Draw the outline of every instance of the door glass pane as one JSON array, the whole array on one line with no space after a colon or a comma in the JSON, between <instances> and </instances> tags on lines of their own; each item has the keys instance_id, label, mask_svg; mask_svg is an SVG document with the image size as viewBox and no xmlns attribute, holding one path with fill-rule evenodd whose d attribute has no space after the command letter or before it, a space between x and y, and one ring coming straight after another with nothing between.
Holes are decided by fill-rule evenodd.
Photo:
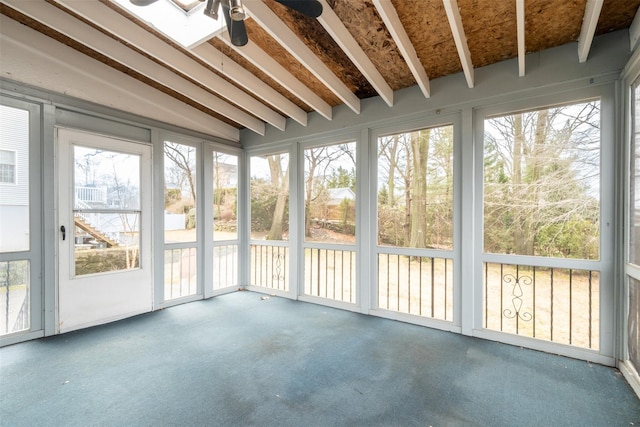
<instances>
[{"instance_id":1,"label":"door glass pane","mask_svg":"<svg viewBox=\"0 0 640 427\"><path fill-rule=\"evenodd\" d=\"M8 261L0 262L0 335L26 330L30 329L30 263L27 259L17 261Z\"/></svg>"},{"instance_id":2,"label":"door glass pane","mask_svg":"<svg viewBox=\"0 0 640 427\"><path fill-rule=\"evenodd\" d=\"M288 232L289 200L289 154L284 153L266 156L253 156L250 161L251 223L251 239L282 240L289 240Z\"/></svg>"},{"instance_id":3,"label":"door glass pane","mask_svg":"<svg viewBox=\"0 0 640 427\"><path fill-rule=\"evenodd\" d=\"M356 206L356 146L355 142L317 147L304 150L305 232L305 242L317 242L355 244L356 226L355 220Z\"/></svg>"},{"instance_id":4,"label":"door glass pane","mask_svg":"<svg viewBox=\"0 0 640 427\"><path fill-rule=\"evenodd\" d=\"M2 105L0 109L0 225L0 252L28 251L30 247L29 182L29 111L10 107Z\"/></svg>"},{"instance_id":5,"label":"door glass pane","mask_svg":"<svg viewBox=\"0 0 640 427\"><path fill-rule=\"evenodd\" d=\"M140 228L140 156L136 155L81 146L74 146L74 224L73 233L69 229L67 238L73 238L74 246L75 276L139 268Z\"/></svg>"},{"instance_id":6,"label":"door glass pane","mask_svg":"<svg viewBox=\"0 0 640 427\"><path fill-rule=\"evenodd\" d=\"M165 243L188 242L193 242L197 241L196 224L196 201L197 187L196 148L192 146L166 141L164 145L164 165L165 197L164 204L165 208L164 215Z\"/></svg>"},{"instance_id":7,"label":"door glass pane","mask_svg":"<svg viewBox=\"0 0 640 427\"><path fill-rule=\"evenodd\" d=\"M631 119L632 123L632 135L630 147L630 161L629 204L629 262L640 266L640 83L635 83L632 90Z\"/></svg>"},{"instance_id":8,"label":"door glass pane","mask_svg":"<svg viewBox=\"0 0 640 427\"><path fill-rule=\"evenodd\" d=\"M234 155L230 155L218 152L213 152L213 194L214 230L213 237L214 241L229 240L235 240L238 238L237 227L237 200L238 178L238 157Z\"/></svg>"},{"instance_id":9,"label":"door glass pane","mask_svg":"<svg viewBox=\"0 0 640 427\"><path fill-rule=\"evenodd\" d=\"M488 253L525 255L596 260L600 258L600 101L595 101L506 115L485 120L484 151L484 251Z\"/></svg>"},{"instance_id":10,"label":"door glass pane","mask_svg":"<svg viewBox=\"0 0 640 427\"><path fill-rule=\"evenodd\" d=\"M378 193L377 198L378 220L378 244L384 246L442 249L450 251L453 247L453 125L439 127L378 137Z\"/></svg>"}]
</instances>

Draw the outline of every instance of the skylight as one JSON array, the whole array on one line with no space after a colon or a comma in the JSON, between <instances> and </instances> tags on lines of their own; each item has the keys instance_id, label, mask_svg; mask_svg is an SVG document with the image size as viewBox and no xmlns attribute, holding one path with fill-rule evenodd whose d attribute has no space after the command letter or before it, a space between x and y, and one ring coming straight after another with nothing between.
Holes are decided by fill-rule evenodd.
<instances>
[{"instance_id":1,"label":"skylight","mask_svg":"<svg viewBox=\"0 0 640 427\"><path fill-rule=\"evenodd\" d=\"M178 1L179 5L171 0L159 0L147 6L135 6L128 0L110 0L114 3L133 14L185 48L190 49L215 36L225 29L224 20L221 16L217 21L203 14L205 2ZM192 5L188 12L182 7L186 5Z\"/></svg>"}]
</instances>

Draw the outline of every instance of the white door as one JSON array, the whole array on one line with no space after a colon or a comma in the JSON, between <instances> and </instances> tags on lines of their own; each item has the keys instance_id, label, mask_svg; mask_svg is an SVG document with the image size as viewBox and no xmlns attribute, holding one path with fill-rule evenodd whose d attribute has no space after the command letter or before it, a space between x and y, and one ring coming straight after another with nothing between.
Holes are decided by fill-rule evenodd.
<instances>
[{"instance_id":1,"label":"white door","mask_svg":"<svg viewBox=\"0 0 640 427\"><path fill-rule=\"evenodd\" d=\"M152 310L151 203L151 146L68 129L58 129L58 222L59 262L58 299L58 330L63 332L108 322Z\"/></svg>"}]
</instances>

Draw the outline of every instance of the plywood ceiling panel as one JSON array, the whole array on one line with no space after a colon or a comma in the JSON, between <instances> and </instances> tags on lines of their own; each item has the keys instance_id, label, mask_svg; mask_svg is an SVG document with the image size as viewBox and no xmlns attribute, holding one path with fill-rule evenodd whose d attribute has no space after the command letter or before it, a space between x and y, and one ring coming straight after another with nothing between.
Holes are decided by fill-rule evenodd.
<instances>
[{"instance_id":1,"label":"plywood ceiling panel","mask_svg":"<svg viewBox=\"0 0 640 427\"><path fill-rule=\"evenodd\" d=\"M602 34L626 28L630 26L640 5L640 0L605 0L603 4L600 17L596 31L596 35Z\"/></svg>"},{"instance_id":2,"label":"plywood ceiling panel","mask_svg":"<svg viewBox=\"0 0 640 427\"><path fill-rule=\"evenodd\" d=\"M245 21L248 35L251 42L256 44L280 64L296 78L304 83L326 102L333 106L341 104L341 100L334 94L308 70L284 48L279 44L263 29L252 20L249 19Z\"/></svg>"},{"instance_id":3,"label":"plywood ceiling panel","mask_svg":"<svg viewBox=\"0 0 640 427\"><path fill-rule=\"evenodd\" d=\"M493 0L458 0L458 4L472 61L474 67L481 67L517 56L516 6L515 1Z\"/></svg>"},{"instance_id":4,"label":"plywood ceiling panel","mask_svg":"<svg viewBox=\"0 0 640 427\"><path fill-rule=\"evenodd\" d=\"M577 41L580 34L585 8L587 0L525 0L525 40L527 52L538 52L545 49L564 44Z\"/></svg>"},{"instance_id":5,"label":"plywood ceiling panel","mask_svg":"<svg viewBox=\"0 0 640 427\"><path fill-rule=\"evenodd\" d=\"M441 0L409 1L391 0L396 9L401 22L402 22L419 58L423 65L430 79L460 72L462 68L445 10Z\"/></svg>"},{"instance_id":6,"label":"plywood ceiling panel","mask_svg":"<svg viewBox=\"0 0 640 427\"><path fill-rule=\"evenodd\" d=\"M329 0L329 4L351 34L392 89L395 90L414 85L415 81L408 66L404 61L396 45L373 4L370 0Z\"/></svg>"},{"instance_id":7,"label":"plywood ceiling panel","mask_svg":"<svg viewBox=\"0 0 640 427\"><path fill-rule=\"evenodd\" d=\"M377 95L373 88L362 74L316 19L310 18L296 11L290 9L272 0L264 0L267 5L305 44L334 74L342 79L348 88L360 98L365 98Z\"/></svg>"},{"instance_id":8,"label":"plywood ceiling panel","mask_svg":"<svg viewBox=\"0 0 640 427\"><path fill-rule=\"evenodd\" d=\"M242 56L220 39L216 37L207 42L220 51L225 55L252 73L262 81L292 102L307 112L313 111L312 109L286 89L279 84L253 64Z\"/></svg>"}]
</instances>

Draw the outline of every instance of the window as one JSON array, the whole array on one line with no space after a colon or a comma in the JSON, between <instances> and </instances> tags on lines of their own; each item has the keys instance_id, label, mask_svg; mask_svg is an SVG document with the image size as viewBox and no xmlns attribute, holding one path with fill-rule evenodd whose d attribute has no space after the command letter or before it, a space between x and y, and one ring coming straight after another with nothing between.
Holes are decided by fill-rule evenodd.
<instances>
[{"instance_id":1,"label":"window","mask_svg":"<svg viewBox=\"0 0 640 427\"><path fill-rule=\"evenodd\" d=\"M637 82L633 87L632 92L633 99L632 104L632 140L630 150L630 179L629 184L630 188L629 201L629 222L628 226L630 231L629 236L629 257L628 262L636 265L640 265L640 151L639 147L640 125L638 114L640 114L640 86Z\"/></svg>"},{"instance_id":2,"label":"window","mask_svg":"<svg viewBox=\"0 0 640 427\"><path fill-rule=\"evenodd\" d=\"M0 339L12 340L11 336L16 333L27 333L39 330L42 326L41 285L41 235L39 210L40 205L33 195L40 195L40 170L31 168L33 164L38 164L40 159L39 144L40 134L38 124L41 118L40 109L38 105L9 98L0 97L0 166L0 314Z\"/></svg>"},{"instance_id":3,"label":"window","mask_svg":"<svg viewBox=\"0 0 640 427\"><path fill-rule=\"evenodd\" d=\"M383 246L442 249L451 250L453 246L453 125L431 128L378 137L378 193L377 198L378 220L378 243Z\"/></svg>"},{"instance_id":4,"label":"window","mask_svg":"<svg viewBox=\"0 0 640 427\"><path fill-rule=\"evenodd\" d=\"M600 101L588 102L493 117L485 120L484 145L484 248L485 253L523 255L594 260L599 259L600 219Z\"/></svg>"},{"instance_id":5,"label":"window","mask_svg":"<svg viewBox=\"0 0 640 427\"><path fill-rule=\"evenodd\" d=\"M224 153L217 151L213 151L213 201L213 239L214 243L213 254L213 290L220 289L224 287L237 285L237 276L239 260L238 245L238 156Z\"/></svg>"},{"instance_id":6,"label":"window","mask_svg":"<svg viewBox=\"0 0 640 427\"><path fill-rule=\"evenodd\" d=\"M16 184L16 155L15 151L4 150L0 150L0 183L11 184Z\"/></svg>"},{"instance_id":7,"label":"window","mask_svg":"<svg viewBox=\"0 0 640 427\"><path fill-rule=\"evenodd\" d=\"M453 321L453 290L454 170L454 125L434 126L379 136L377 142L377 209L378 217L377 238L378 308L446 321Z\"/></svg>"},{"instance_id":8,"label":"window","mask_svg":"<svg viewBox=\"0 0 640 427\"><path fill-rule=\"evenodd\" d=\"M250 236L251 240L250 251L250 283L256 286L285 291L289 291L289 250L288 246L289 236L289 170L290 160L288 152L264 155L255 155L250 157Z\"/></svg>"},{"instance_id":9,"label":"window","mask_svg":"<svg viewBox=\"0 0 640 427\"><path fill-rule=\"evenodd\" d=\"M197 147L167 140L164 143L164 231L165 245L164 268L164 300L171 300L197 294L197 243L198 239L197 226L197 198L198 192Z\"/></svg>"},{"instance_id":10,"label":"window","mask_svg":"<svg viewBox=\"0 0 640 427\"><path fill-rule=\"evenodd\" d=\"M601 113L599 99L484 118L483 246L484 328L596 350L600 345L601 220Z\"/></svg>"},{"instance_id":11,"label":"window","mask_svg":"<svg viewBox=\"0 0 640 427\"><path fill-rule=\"evenodd\" d=\"M346 142L337 144L317 146L304 149L304 210L305 214L304 227L304 294L351 303L356 303L356 253L355 249L356 235L356 142Z\"/></svg>"},{"instance_id":12,"label":"window","mask_svg":"<svg viewBox=\"0 0 640 427\"><path fill-rule=\"evenodd\" d=\"M640 135L640 79L632 85L631 102L631 137L629 161L629 194L628 204L629 208L627 224L629 236L629 242L628 263L640 266ZM628 278L628 286L629 290L628 301L627 335L629 359L636 370L640 372L640 282L636 274Z\"/></svg>"},{"instance_id":13,"label":"window","mask_svg":"<svg viewBox=\"0 0 640 427\"><path fill-rule=\"evenodd\" d=\"M205 6L204 1L168 0L161 0L145 6L137 6L128 0L113 0L114 3L143 21L151 25L165 35L185 48L190 49L209 39L225 28L225 23L221 16L217 21L203 13Z\"/></svg>"}]
</instances>

